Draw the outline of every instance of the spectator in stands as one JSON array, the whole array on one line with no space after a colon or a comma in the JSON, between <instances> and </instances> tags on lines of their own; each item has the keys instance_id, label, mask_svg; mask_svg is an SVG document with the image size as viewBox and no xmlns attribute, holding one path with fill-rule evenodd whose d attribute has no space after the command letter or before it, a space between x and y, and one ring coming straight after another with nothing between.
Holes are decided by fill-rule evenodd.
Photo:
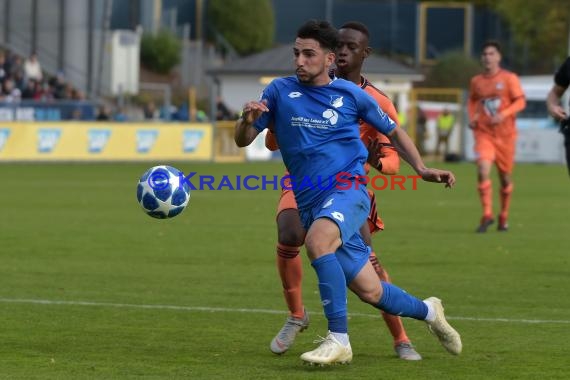
<instances>
[{"instance_id":1,"label":"spectator in stands","mask_svg":"<svg viewBox=\"0 0 570 380\"><path fill-rule=\"evenodd\" d=\"M21 90L14 86L14 83L12 79L8 78L4 80L3 87L3 97L2 101L7 102L5 103L18 102L21 100Z\"/></svg>"},{"instance_id":2,"label":"spectator in stands","mask_svg":"<svg viewBox=\"0 0 570 380\"><path fill-rule=\"evenodd\" d=\"M5 69L6 61L6 56L4 52L2 51L0 51L0 83L3 82L3 81L7 75L7 73Z\"/></svg>"},{"instance_id":3,"label":"spectator in stands","mask_svg":"<svg viewBox=\"0 0 570 380\"><path fill-rule=\"evenodd\" d=\"M44 101L46 102L54 100L53 92L53 88L48 84L50 83L43 81L45 82L37 82L36 85L36 91L34 96L34 100L39 101Z\"/></svg>"},{"instance_id":4,"label":"spectator in stands","mask_svg":"<svg viewBox=\"0 0 570 380\"><path fill-rule=\"evenodd\" d=\"M170 105L169 107L163 106L160 110L160 119L169 121L174 120L176 120L178 108L174 105Z\"/></svg>"},{"instance_id":5,"label":"spectator in stands","mask_svg":"<svg viewBox=\"0 0 570 380\"><path fill-rule=\"evenodd\" d=\"M205 122L209 121L208 116L204 110L198 109L196 113L196 121L199 122Z\"/></svg>"},{"instance_id":6,"label":"spectator in stands","mask_svg":"<svg viewBox=\"0 0 570 380\"><path fill-rule=\"evenodd\" d=\"M67 85L65 77L63 71L59 71L56 76L56 77L50 79L50 83L53 87L53 92L54 98L59 99L65 99L67 95Z\"/></svg>"},{"instance_id":7,"label":"spectator in stands","mask_svg":"<svg viewBox=\"0 0 570 380\"><path fill-rule=\"evenodd\" d=\"M99 108L99 110L96 119L98 121L109 121L110 119L110 112L107 106L103 105L102 104Z\"/></svg>"},{"instance_id":8,"label":"spectator in stands","mask_svg":"<svg viewBox=\"0 0 570 380\"><path fill-rule=\"evenodd\" d=\"M144 119L147 120L158 120L160 116L155 104L153 101L148 101L150 102L146 103L143 109Z\"/></svg>"},{"instance_id":9,"label":"spectator in stands","mask_svg":"<svg viewBox=\"0 0 570 380\"><path fill-rule=\"evenodd\" d=\"M15 73L14 74L12 78L12 79L14 83L14 86L22 91L25 88L26 80L22 71L19 71Z\"/></svg>"},{"instance_id":10,"label":"spectator in stands","mask_svg":"<svg viewBox=\"0 0 570 380\"><path fill-rule=\"evenodd\" d=\"M24 72L26 80L33 79L39 81L43 79L42 69L39 61L36 52L32 52L29 58L25 61L24 66Z\"/></svg>"},{"instance_id":11,"label":"spectator in stands","mask_svg":"<svg viewBox=\"0 0 570 380\"><path fill-rule=\"evenodd\" d=\"M74 91L73 85L69 83L66 83L65 89L64 92L64 97L61 99L73 99Z\"/></svg>"},{"instance_id":12,"label":"spectator in stands","mask_svg":"<svg viewBox=\"0 0 570 380\"><path fill-rule=\"evenodd\" d=\"M35 100L38 83L36 80L32 79L28 80L22 92L22 99L28 99L33 100L34 98Z\"/></svg>"},{"instance_id":13,"label":"spectator in stands","mask_svg":"<svg viewBox=\"0 0 570 380\"><path fill-rule=\"evenodd\" d=\"M18 55L14 54L9 59L8 65L9 69L7 72L9 76L15 76L16 73L20 72L24 72L24 67L22 59L22 57Z\"/></svg>"},{"instance_id":14,"label":"spectator in stands","mask_svg":"<svg viewBox=\"0 0 570 380\"><path fill-rule=\"evenodd\" d=\"M188 104L185 100L177 109L177 113L172 116L172 120L183 121L189 121L190 119L190 111L188 105Z\"/></svg>"},{"instance_id":15,"label":"spectator in stands","mask_svg":"<svg viewBox=\"0 0 570 380\"><path fill-rule=\"evenodd\" d=\"M129 118L128 117L124 107L119 107L116 113L114 114L113 119L115 121L120 122L124 122L128 121Z\"/></svg>"},{"instance_id":16,"label":"spectator in stands","mask_svg":"<svg viewBox=\"0 0 570 380\"><path fill-rule=\"evenodd\" d=\"M398 118L400 123L400 127L407 131L408 131L408 115L407 117L408 111L405 111L398 108L395 108L399 110L398 113Z\"/></svg>"},{"instance_id":17,"label":"spectator in stands","mask_svg":"<svg viewBox=\"0 0 570 380\"><path fill-rule=\"evenodd\" d=\"M445 158L449 153L449 138L453 129L455 122L455 116L446 108L444 108L442 113L438 116L437 121L437 136L436 155L440 155ZM441 146L443 146L443 150L440 150Z\"/></svg>"},{"instance_id":18,"label":"spectator in stands","mask_svg":"<svg viewBox=\"0 0 570 380\"><path fill-rule=\"evenodd\" d=\"M72 89L72 94L71 99L75 101L85 101L86 99L85 93L82 91L78 89Z\"/></svg>"},{"instance_id":19,"label":"spectator in stands","mask_svg":"<svg viewBox=\"0 0 570 380\"><path fill-rule=\"evenodd\" d=\"M216 119L219 120L234 120L238 117L236 113L231 111L220 97L218 97L217 100L217 110Z\"/></svg>"}]
</instances>

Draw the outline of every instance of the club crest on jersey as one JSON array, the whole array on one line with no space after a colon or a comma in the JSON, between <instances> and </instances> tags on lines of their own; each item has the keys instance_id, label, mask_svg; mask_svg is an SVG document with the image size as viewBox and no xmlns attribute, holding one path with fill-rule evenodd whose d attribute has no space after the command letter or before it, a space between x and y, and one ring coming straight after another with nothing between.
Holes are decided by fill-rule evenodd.
<instances>
[{"instance_id":1,"label":"club crest on jersey","mask_svg":"<svg viewBox=\"0 0 570 380\"><path fill-rule=\"evenodd\" d=\"M333 107L338 108L342 106L343 106L343 96L333 95L331 95L331 99L330 103Z\"/></svg>"},{"instance_id":2,"label":"club crest on jersey","mask_svg":"<svg viewBox=\"0 0 570 380\"><path fill-rule=\"evenodd\" d=\"M483 107L486 113L491 116L495 116L497 114L501 104L501 102L500 98L488 98L490 99L485 99L482 101L483 105Z\"/></svg>"},{"instance_id":3,"label":"club crest on jersey","mask_svg":"<svg viewBox=\"0 0 570 380\"><path fill-rule=\"evenodd\" d=\"M502 90L504 87L504 86L503 82L498 82L496 85L496 89L498 90Z\"/></svg>"}]
</instances>

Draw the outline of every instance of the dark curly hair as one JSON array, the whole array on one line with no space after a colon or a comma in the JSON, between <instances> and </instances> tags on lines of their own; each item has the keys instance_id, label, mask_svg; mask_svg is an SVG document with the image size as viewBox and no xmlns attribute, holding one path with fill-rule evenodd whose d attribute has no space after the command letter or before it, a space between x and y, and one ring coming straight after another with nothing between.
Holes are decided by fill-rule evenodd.
<instances>
[{"instance_id":1,"label":"dark curly hair","mask_svg":"<svg viewBox=\"0 0 570 380\"><path fill-rule=\"evenodd\" d=\"M321 47L329 50L334 51L338 44L338 32L329 22L318 20L309 20L298 29L297 36L298 38L307 39L313 39L319 42Z\"/></svg>"}]
</instances>

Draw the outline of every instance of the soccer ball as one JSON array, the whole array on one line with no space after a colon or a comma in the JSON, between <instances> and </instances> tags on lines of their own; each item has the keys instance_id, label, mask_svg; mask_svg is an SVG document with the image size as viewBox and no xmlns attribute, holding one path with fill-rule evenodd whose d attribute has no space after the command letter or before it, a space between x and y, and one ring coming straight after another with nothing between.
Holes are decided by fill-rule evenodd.
<instances>
[{"instance_id":1,"label":"soccer ball","mask_svg":"<svg viewBox=\"0 0 570 380\"><path fill-rule=\"evenodd\" d=\"M331 109L326 109L322 114L323 117L329 120L330 124L333 126L337 123L338 119L338 114L335 110Z\"/></svg>"},{"instance_id":2,"label":"soccer ball","mask_svg":"<svg viewBox=\"0 0 570 380\"><path fill-rule=\"evenodd\" d=\"M185 179L184 173L177 169L170 166L161 165L153 167L146 171L141 177L138 183L137 190L137 199L143 210L149 216L160 219L172 218L181 213L187 205L190 198L190 189Z\"/></svg>"}]
</instances>

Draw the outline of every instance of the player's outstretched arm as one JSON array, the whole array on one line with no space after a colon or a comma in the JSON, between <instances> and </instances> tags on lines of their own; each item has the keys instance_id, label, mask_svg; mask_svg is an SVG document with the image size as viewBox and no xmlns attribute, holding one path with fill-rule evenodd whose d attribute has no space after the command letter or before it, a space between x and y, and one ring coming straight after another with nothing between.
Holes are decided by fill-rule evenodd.
<instances>
[{"instance_id":1,"label":"player's outstretched arm","mask_svg":"<svg viewBox=\"0 0 570 380\"><path fill-rule=\"evenodd\" d=\"M452 187L455 183L455 178L452 172L433 168L427 168L424 163L416 147L406 132L401 128L395 128L389 137L398 151L402 153L402 158L408 162L416 172L424 180L430 182L445 183L446 187Z\"/></svg>"},{"instance_id":2,"label":"player's outstretched arm","mask_svg":"<svg viewBox=\"0 0 570 380\"><path fill-rule=\"evenodd\" d=\"M242 116L237 121L235 126L234 137L236 143L238 147L244 147L250 145L255 139L259 133L257 129L253 127L253 123L260 117L263 112L268 112L269 110L266 105L266 101L260 101L262 102L253 101L249 102L244 106Z\"/></svg>"},{"instance_id":3,"label":"player's outstretched arm","mask_svg":"<svg viewBox=\"0 0 570 380\"><path fill-rule=\"evenodd\" d=\"M414 170L420 175L426 168L424 163L416 147L411 139L407 133L401 128L395 128L389 137L392 143L401 154L402 158L411 165Z\"/></svg>"}]
</instances>

